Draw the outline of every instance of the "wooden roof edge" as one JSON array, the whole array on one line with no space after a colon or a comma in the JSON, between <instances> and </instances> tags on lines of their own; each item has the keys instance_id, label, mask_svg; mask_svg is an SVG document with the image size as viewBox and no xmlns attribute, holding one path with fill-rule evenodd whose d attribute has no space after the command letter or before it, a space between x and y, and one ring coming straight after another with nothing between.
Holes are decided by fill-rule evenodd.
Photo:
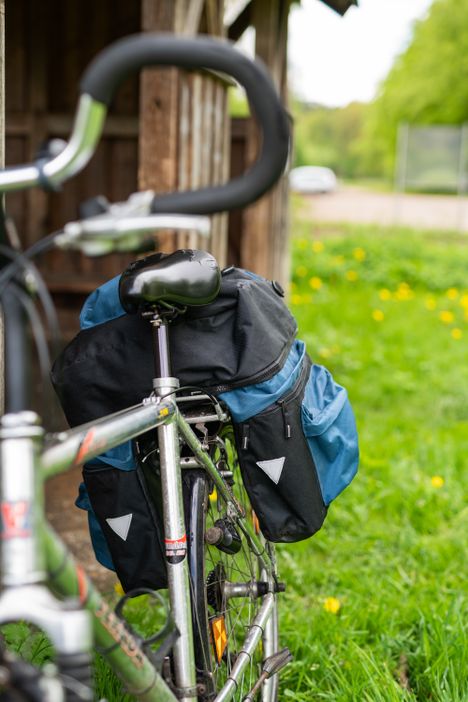
<instances>
[{"instance_id":1,"label":"wooden roof edge","mask_svg":"<svg viewBox=\"0 0 468 702\"><path fill-rule=\"evenodd\" d=\"M358 0L321 0L328 6L343 16L346 12L351 6L358 6Z\"/></svg>"},{"instance_id":2,"label":"wooden roof edge","mask_svg":"<svg viewBox=\"0 0 468 702\"><path fill-rule=\"evenodd\" d=\"M237 4L230 8L230 12L225 15L225 24L228 34L228 38L233 41L237 41L249 26L251 22L251 18L252 0L238 0ZM320 0L325 4L338 13L343 16L351 6L358 6L359 0ZM293 0L293 2L300 2L300 0Z\"/></svg>"}]
</instances>

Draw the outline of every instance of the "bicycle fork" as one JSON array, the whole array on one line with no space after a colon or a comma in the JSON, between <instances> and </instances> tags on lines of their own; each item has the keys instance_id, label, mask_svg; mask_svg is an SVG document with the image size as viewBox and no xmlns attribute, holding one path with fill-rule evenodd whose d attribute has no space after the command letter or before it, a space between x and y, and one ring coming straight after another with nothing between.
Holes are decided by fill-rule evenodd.
<instances>
[{"instance_id":1,"label":"bicycle fork","mask_svg":"<svg viewBox=\"0 0 468 702\"><path fill-rule=\"evenodd\" d=\"M34 412L24 411L3 415L0 424L0 624L13 621L25 620L37 626L48 634L57 651L57 662L61 673L72 677L81 670L89 669L92 640L91 624L88 613L81 608L77 600L59 601L45 588L45 556L40 536L44 513L39 485L40 477L39 452L42 446L43 429L39 425L39 419ZM90 691L86 688L81 691L85 700Z\"/></svg>"},{"instance_id":2,"label":"bicycle fork","mask_svg":"<svg viewBox=\"0 0 468 702\"><path fill-rule=\"evenodd\" d=\"M178 698L184 702L197 702L197 686L195 666L189 573L187 553L187 541L184 512L178 431L176 422L173 421L157 428L158 434L163 502L165 542L165 554L168 578L168 586L171 609L175 623L180 635L174 647L174 669ZM152 383L156 396L163 397L177 390L179 383L177 379L172 377L170 360L167 323L156 314L152 319L156 376Z\"/></svg>"}]
</instances>

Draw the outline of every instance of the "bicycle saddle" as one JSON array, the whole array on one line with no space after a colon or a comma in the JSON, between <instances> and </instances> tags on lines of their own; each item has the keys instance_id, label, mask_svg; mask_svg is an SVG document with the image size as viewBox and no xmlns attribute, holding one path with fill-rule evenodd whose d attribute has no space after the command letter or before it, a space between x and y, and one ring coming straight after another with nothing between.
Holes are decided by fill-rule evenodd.
<instances>
[{"instance_id":1,"label":"bicycle saddle","mask_svg":"<svg viewBox=\"0 0 468 702\"><path fill-rule=\"evenodd\" d=\"M156 306L160 303L173 303L189 306L204 305L214 300L219 292L221 276L217 262L213 256L206 252L198 250L182 249L170 254L157 253L131 263L121 276L119 287L120 300L126 312L131 313L141 312Z\"/></svg>"}]
</instances>

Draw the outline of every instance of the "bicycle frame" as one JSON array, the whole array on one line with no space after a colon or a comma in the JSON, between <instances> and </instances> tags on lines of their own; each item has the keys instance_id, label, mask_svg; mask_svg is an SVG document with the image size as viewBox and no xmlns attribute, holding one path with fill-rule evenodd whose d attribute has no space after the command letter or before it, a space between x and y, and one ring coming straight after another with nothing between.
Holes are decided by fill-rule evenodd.
<instances>
[{"instance_id":1,"label":"bicycle frame","mask_svg":"<svg viewBox=\"0 0 468 702\"><path fill-rule=\"evenodd\" d=\"M23 503L26 514L34 507L33 529L3 539L2 560L2 582L7 588L0 596L0 622L12 619L15 611L24 619L30 611L31 621L44 628L58 648L62 647L67 617L59 631L56 619L49 616L58 606L52 599L47 599L42 584L46 573L51 587L62 596L76 596L84 608L93 615L94 634L97 644L131 693L148 702L180 699L195 702L197 695L193 650L189 584L178 437L182 437L193 452L196 466L204 469L224 499L257 556L263 570L272 566L270 558L257 537L249 533L243 523L243 511L210 457L172 399L162 399L177 387L177 380L169 376L154 380L155 393L139 405L51 437L46 448L40 454L39 445L44 438L35 413L27 412L5 415L0 433L1 506ZM40 482L71 467L86 463L102 453L151 429L157 429L160 451L169 595L172 615L180 634L174 649L177 697L171 691L133 637L99 594L45 520L37 477L40 472ZM266 595L247 636L230 678L215 699L228 701L235 692L237 679L247 665L273 610L274 594ZM8 467L18 464L18 450L30 458L22 463L25 474L21 482L23 487L20 501L8 478ZM158 327L160 368L169 370L166 326ZM74 646L78 651L91 645L83 621ZM12 551L18 551L18 545L23 555L12 560ZM186 466L193 469L193 460Z\"/></svg>"},{"instance_id":2,"label":"bicycle frame","mask_svg":"<svg viewBox=\"0 0 468 702\"><path fill-rule=\"evenodd\" d=\"M180 468L203 468L218 490L258 558L265 579L272 566L269 554L243 523L243 511L204 447L180 413L173 398L178 382L171 377L166 326L155 322L155 336L159 344L153 394L140 405L52 437L44 450L44 432L35 413L28 411L27 340L22 309L12 292L9 303L6 353L7 413L0 422L0 588L0 624L17 618L28 619L48 632L58 652L71 657L91 651L91 632L84 608L94 615L95 638L128 689L142 700L195 702L197 696L196 677L193 649L189 578ZM157 429L160 455L166 553L171 610L180 635L174 647L175 693L171 690L119 618L110 609L46 523L40 486L43 480L70 467L81 465L103 452L150 430ZM81 170L95 151L113 93L127 73L152 65L172 65L183 68L221 71L235 78L245 89L262 131L261 147L257 159L244 174L222 185L154 197L146 205L145 214L209 214L246 206L266 192L280 178L287 161L289 149L289 120L265 71L223 41L145 34L120 40L100 54L85 73L81 85L81 96L71 139L62 152L50 160L0 170L0 192L39 186L53 189ZM233 697L237 681L265 629L267 641L274 639L274 583L269 581L269 587L227 681L215 699L225 701ZM44 585L46 578L59 594L77 596L81 609L53 598ZM180 462L179 436L189 445L194 458ZM79 243L85 232L74 226L62 244ZM98 245L110 251L114 223ZM146 228L142 217L132 223L132 231ZM276 653L267 642L265 656ZM85 251L86 235L82 242Z\"/></svg>"}]
</instances>

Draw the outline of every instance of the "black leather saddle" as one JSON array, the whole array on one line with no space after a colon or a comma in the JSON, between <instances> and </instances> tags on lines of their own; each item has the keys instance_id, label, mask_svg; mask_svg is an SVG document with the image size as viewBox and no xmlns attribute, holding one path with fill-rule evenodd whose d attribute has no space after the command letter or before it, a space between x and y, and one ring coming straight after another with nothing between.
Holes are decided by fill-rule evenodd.
<instances>
[{"instance_id":1,"label":"black leather saddle","mask_svg":"<svg viewBox=\"0 0 468 702\"><path fill-rule=\"evenodd\" d=\"M121 276L119 287L120 300L127 313L134 313L157 308L158 304L165 303L186 306L192 306L208 304L216 298L220 289L221 275L217 262L213 256L206 252L198 250L183 249L170 254L157 253L131 263Z\"/></svg>"}]
</instances>

